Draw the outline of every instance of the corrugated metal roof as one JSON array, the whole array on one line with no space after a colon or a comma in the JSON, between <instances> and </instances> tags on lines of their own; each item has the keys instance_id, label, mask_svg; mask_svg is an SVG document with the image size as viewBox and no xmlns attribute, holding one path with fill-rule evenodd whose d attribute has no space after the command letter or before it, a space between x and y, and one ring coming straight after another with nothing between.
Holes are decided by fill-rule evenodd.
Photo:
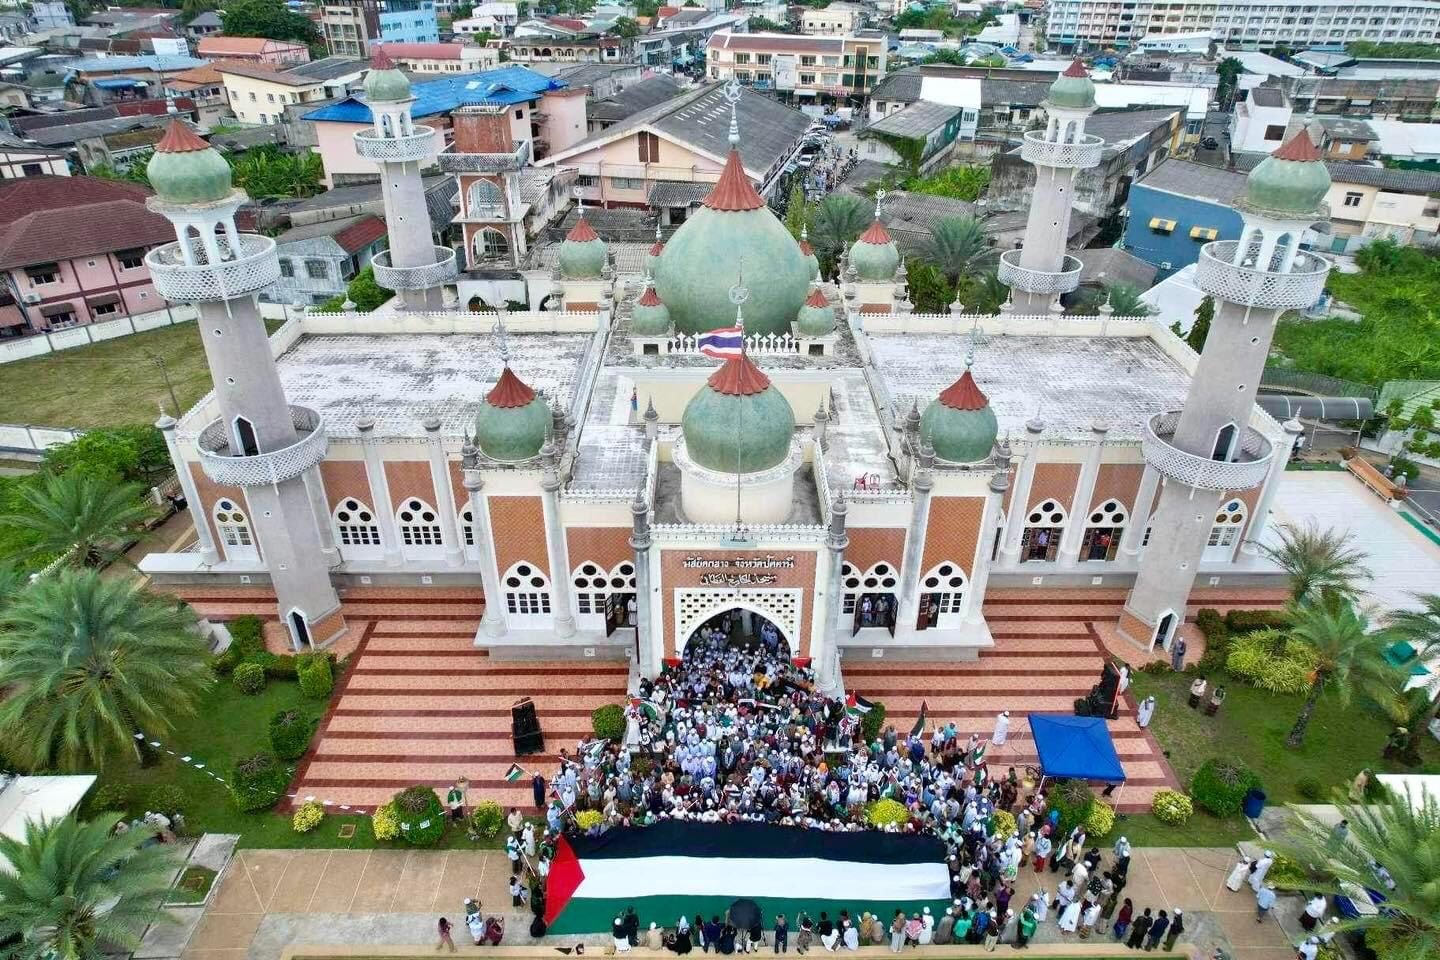
<instances>
[{"instance_id":1,"label":"corrugated metal roof","mask_svg":"<svg viewBox=\"0 0 1440 960\"><path fill-rule=\"evenodd\" d=\"M520 66L510 66L497 69L466 74L412 84L411 90L416 102L412 105L412 115L417 118L447 113L462 105L489 102L512 104L537 100L546 92L566 88L568 84ZM369 105L356 95L305 114L304 119L315 121L370 123L372 119Z\"/></svg>"}]
</instances>

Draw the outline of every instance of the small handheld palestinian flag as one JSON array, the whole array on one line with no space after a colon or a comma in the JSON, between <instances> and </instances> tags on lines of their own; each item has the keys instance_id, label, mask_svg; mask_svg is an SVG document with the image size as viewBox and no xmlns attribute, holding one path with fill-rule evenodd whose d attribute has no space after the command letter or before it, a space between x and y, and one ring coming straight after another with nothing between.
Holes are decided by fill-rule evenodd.
<instances>
[{"instance_id":1,"label":"small handheld palestinian flag","mask_svg":"<svg viewBox=\"0 0 1440 960\"><path fill-rule=\"evenodd\" d=\"M517 764L512 763L503 778L508 782L513 782L519 780L525 775L525 771Z\"/></svg>"},{"instance_id":2,"label":"small handheld palestinian flag","mask_svg":"<svg viewBox=\"0 0 1440 960\"><path fill-rule=\"evenodd\" d=\"M928 702L922 701L919 715L911 731L910 736L915 737L920 735L924 729L927 721Z\"/></svg>"},{"instance_id":3,"label":"small handheld palestinian flag","mask_svg":"<svg viewBox=\"0 0 1440 960\"><path fill-rule=\"evenodd\" d=\"M847 699L846 706L847 713L853 717L861 717L870 712L873 708L873 703L864 698L852 693Z\"/></svg>"}]
</instances>

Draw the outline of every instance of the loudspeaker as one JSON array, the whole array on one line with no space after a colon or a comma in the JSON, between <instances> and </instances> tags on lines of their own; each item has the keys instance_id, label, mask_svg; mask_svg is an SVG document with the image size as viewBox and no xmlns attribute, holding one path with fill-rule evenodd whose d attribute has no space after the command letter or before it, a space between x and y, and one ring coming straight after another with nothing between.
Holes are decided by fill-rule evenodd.
<instances>
[{"instance_id":1,"label":"loudspeaker","mask_svg":"<svg viewBox=\"0 0 1440 960\"><path fill-rule=\"evenodd\" d=\"M515 755L520 756L544 752L544 743L543 734L537 731L513 735Z\"/></svg>"}]
</instances>

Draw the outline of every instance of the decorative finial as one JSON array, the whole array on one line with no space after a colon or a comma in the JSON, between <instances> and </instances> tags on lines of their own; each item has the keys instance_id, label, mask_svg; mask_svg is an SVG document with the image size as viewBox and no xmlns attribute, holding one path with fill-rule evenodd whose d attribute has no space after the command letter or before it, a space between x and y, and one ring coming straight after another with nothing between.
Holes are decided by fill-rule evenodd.
<instances>
[{"instance_id":1,"label":"decorative finial","mask_svg":"<svg viewBox=\"0 0 1440 960\"><path fill-rule=\"evenodd\" d=\"M499 312L497 321L492 327L492 332L496 337L498 351L503 367L508 367L510 356L508 345L508 336L504 321L504 312Z\"/></svg>"},{"instance_id":2,"label":"decorative finial","mask_svg":"<svg viewBox=\"0 0 1440 960\"><path fill-rule=\"evenodd\" d=\"M808 242L808 224L803 222L802 221L802 225L800 239Z\"/></svg>"},{"instance_id":3,"label":"decorative finial","mask_svg":"<svg viewBox=\"0 0 1440 960\"><path fill-rule=\"evenodd\" d=\"M739 134L737 110L739 101L743 95L742 88L739 82L732 77L723 88L723 96L730 105L730 121L728 137L730 144L738 149L739 139Z\"/></svg>"},{"instance_id":4,"label":"decorative finial","mask_svg":"<svg viewBox=\"0 0 1440 960\"><path fill-rule=\"evenodd\" d=\"M879 222L881 215L881 208L882 202L886 195L886 191L882 189L876 191L875 200L875 219Z\"/></svg>"},{"instance_id":5,"label":"decorative finial","mask_svg":"<svg viewBox=\"0 0 1440 960\"><path fill-rule=\"evenodd\" d=\"M655 237L657 244L663 241L661 226L657 220L655 232Z\"/></svg>"},{"instance_id":6,"label":"decorative finial","mask_svg":"<svg viewBox=\"0 0 1440 960\"><path fill-rule=\"evenodd\" d=\"M973 365L977 350L979 335L979 316L977 315L973 321L969 337L968 347L965 358L965 365L968 371Z\"/></svg>"},{"instance_id":7,"label":"decorative finial","mask_svg":"<svg viewBox=\"0 0 1440 960\"><path fill-rule=\"evenodd\" d=\"M737 309L736 326L743 330L743 304L749 299L749 289L743 285L743 271L737 273L737 283L729 288L728 295L730 301L736 305Z\"/></svg>"}]
</instances>

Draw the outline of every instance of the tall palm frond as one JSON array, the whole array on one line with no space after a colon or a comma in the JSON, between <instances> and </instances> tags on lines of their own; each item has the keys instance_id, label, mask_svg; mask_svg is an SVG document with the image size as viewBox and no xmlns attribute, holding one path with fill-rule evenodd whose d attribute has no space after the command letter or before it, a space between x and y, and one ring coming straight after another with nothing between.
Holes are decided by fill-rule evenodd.
<instances>
[{"instance_id":1,"label":"tall palm frond","mask_svg":"<svg viewBox=\"0 0 1440 960\"><path fill-rule=\"evenodd\" d=\"M132 484L118 484L78 471L68 471L61 474L47 474L38 484L23 491L24 509L0 517L0 525L28 532L32 542L15 559L69 554L76 565L95 565L119 556L129 536L152 516L153 510L142 500L142 487Z\"/></svg>"},{"instance_id":2,"label":"tall palm frond","mask_svg":"<svg viewBox=\"0 0 1440 960\"><path fill-rule=\"evenodd\" d=\"M1278 527L1280 542L1274 545L1260 545L1264 554L1287 573L1293 600L1302 604L1317 602L1324 594L1331 593L1350 599L1358 597L1360 584L1371 579L1371 574L1365 563L1367 554L1354 546L1352 534L1331 529L1323 530L1312 520L1300 526L1283 524Z\"/></svg>"},{"instance_id":3,"label":"tall palm frond","mask_svg":"<svg viewBox=\"0 0 1440 960\"><path fill-rule=\"evenodd\" d=\"M846 194L832 194L815 206L811 215L809 233L810 241L817 251L824 254L830 260L837 258L869 225L873 216L872 208L858 197Z\"/></svg>"},{"instance_id":4,"label":"tall palm frond","mask_svg":"<svg viewBox=\"0 0 1440 960\"><path fill-rule=\"evenodd\" d=\"M1310 691L1287 741L1293 748L1301 745L1321 693L1328 688L1346 705L1358 690L1379 704L1389 704L1402 684L1401 672L1383 656L1390 642L1382 632L1370 632L1368 620L1351 601L1337 593L1327 593L1318 602L1310 604L1291 603L1287 610L1291 618L1288 636L1305 644L1314 653L1316 660Z\"/></svg>"},{"instance_id":5,"label":"tall palm frond","mask_svg":"<svg viewBox=\"0 0 1440 960\"><path fill-rule=\"evenodd\" d=\"M1413 595L1419 606L1415 609L1401 611L1392 614L1385 629L1386 637L1392 641L1403 641L1411 647L1421 662L1432 662L1440 653L1440 593ZM1440 675L1431 669L1418 689L1411 692L1423 697L1424 707L1411 715L1408 727L1408 740L1401 758L1413 763L1418 757L1419 746L1431 721L1440 715Z\"/></svg>"},{"instance_id":6,"label":"tall palm frond","mask_svg":"<svg viewBox=\"0 0 1440 960\"><path fill-rule=\"evenodd\" d=\"M976 274L991 262L996 255L979 221L972 217L943 217L932 226L919 251L921 259L940 270L952 285L961 277Z\"/></svg>"}]
</instances>

